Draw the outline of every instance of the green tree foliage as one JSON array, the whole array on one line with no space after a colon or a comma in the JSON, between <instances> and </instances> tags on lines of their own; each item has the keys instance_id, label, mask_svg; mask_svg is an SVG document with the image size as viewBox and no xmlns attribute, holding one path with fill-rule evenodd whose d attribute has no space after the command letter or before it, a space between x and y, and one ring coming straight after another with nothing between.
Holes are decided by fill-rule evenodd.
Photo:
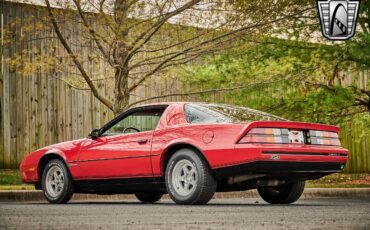
<instances>
[{"instance_id":1,"label":"green tree foliage","mask_svg":"<svg viewBox=\"0 0 370 230\"><path fill-rule=\"evenodd\" d=\"M333 124L337 125L353 119L363 124L365 129L370 130L369 113L369 91L364 89L370 87L370 85L362 89L359 87L358 76L369 69L369 56L367 50L370 46L368 34L359 34L358 39L347 43L333 44L322 44L266 38L256 43L246 45L243 49L234 50L225 54L210 58L205 65L187 69L185 73L186 78L193 85L201 85L201 89L224 88L232 87L236 85L246 85L262 83L259 87L249 88L226 92L227 101L232 101L237 104L269 112L293 120L306 121Z\"/></svg>"},{"instance_id":2,"label":"green tree foliage","mask_svg":"<svg viewBox=\"0 0 370 230\"><path fill-rule=\"evenodd\" d=\"M370 84L368 72L370 68L370 1L366 0L361 3L356 36L346 42L332 42L316 36L319 29L318 15L314 12L310 12L303 17L293 22L291 30L282 34L288 35L282 39L278 39L274 36L259 38L250 37L244 38L245 43L244 47L227 52L221 55L209 57L205 65L186 69L184 76L194 85L199 85L203 89L214 89L219 88L232 89L237 85L242 87L238 90L225 93L225 101L247 106L269 112L293 120L315 122L339 125L343 125L349 122L355 123L358 127L362 127L362 135L370 135ZM361 82L360 74L368 74L361 78L366 81ZM208 95L204 95L204 99L209 99Z\"/></svg>"}]
</instances>

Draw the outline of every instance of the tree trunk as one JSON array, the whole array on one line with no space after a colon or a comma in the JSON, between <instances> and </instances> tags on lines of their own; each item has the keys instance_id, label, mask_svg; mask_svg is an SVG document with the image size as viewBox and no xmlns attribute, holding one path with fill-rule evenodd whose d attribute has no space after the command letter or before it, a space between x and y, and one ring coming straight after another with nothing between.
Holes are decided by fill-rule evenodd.
<instances>
[{"instance_id":1,"label":"tree trunk","mask_svg":"<svg viewBox=\"0 0 370 230\"><path fill-rule=\"evenodd\" d=\"M129 102L129 97L125 95L126 96L124 96L120 98L116 98L114 104L114 109L113 111L115 116L119 115L120 114L128 108Z\"/></svg>"},{"instance_id":2,"label":"tree trunk","mask_svg":"<svg viewBox=\"0 0 370 230\"><path fill-rule=\"evenodd\" d=\"M115 98L113 111L115 115L117 115L121 113L128 108L130 96L128 89L128 77L129 73L125 67L125 70L119 69L116 70L115 77L115 88L114 92Z\"/></svg>"},{"instance_id":3,"label":"tree trunk","mask_svg":"<svg viewBox=\"0 0 370 230\"><path fill-rule=\"evenodd\" d=\"M117 115L123 112L128 108L130 96L128 88L129 71L128 70L128 61L126 60L128 53L126 42L126 38L129 31L126 29L124 29L124 25L127 19L127 13L129 4L127 0L116 0L114 7L114 17L116 24L121 26L117 26L116 43L113 49L113 54L115 65L118 66L115 70L115 84L114 95L115 97L113 109L114 114Z\"/></svg>"}]
</instances>

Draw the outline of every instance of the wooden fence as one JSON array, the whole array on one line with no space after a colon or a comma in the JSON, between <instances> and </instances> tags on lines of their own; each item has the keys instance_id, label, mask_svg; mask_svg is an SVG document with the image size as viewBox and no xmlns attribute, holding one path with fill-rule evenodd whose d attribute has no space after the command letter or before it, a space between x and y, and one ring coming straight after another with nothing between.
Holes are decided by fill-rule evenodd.
<instances>
[{"instance_id":1,"label":"wooden fence","mask_svg":"<svg viewBox=\"0 0 370 230\"><path fill-rule=\"evenodd\" d=\"M51 71L47 73L40 72L27 76L22 76L10 67L5 60L12 57L26 48L36 47L44 53L46 43L55 42L56 37L51 27L44 29L41 34L24 36L31 36L24 42L18 42L22 34L22 24L30 23L28 19L33 16L43 14L38 11L38 7L8 2L1 2L1 31L3 36L4 27L8 28L10 23L18 20L17 26L9 28L14 36L14 42L1 46L0 99L0 168L17 168L25 155L34 150L55 143L85 137L94 128L98 128L113 118L113 113L101 103L87 90L76 89L65 81L70 73L77 72L74 66L66 66L66 71L62 73ZM134 101L148 97L157 96L164 92L172 93L181 88L185 89L174 78L163 80L154 77L147 80L146 84L137 88L130 100ZM106 76L106 63L92 64L87 63L86 69L95 73L100 76ZM99 92L112 100L114 87L112 83L96 84ZM73 25L68 28L63 25L63 32L66 36L79 36L77 31L80 25ZM80 50L87 57L94 47L85 47ZM60 44L56 49L59 54L65 52ZM182 100L178 97L170 97L165 100ZM71 42L71 46L77 45ZM80 41L78 37L74 40Z\"/></svg>"},{"instance_id":2,"label":"wooden fence","mask_svg":"<svg viewBox=\"0 0 370 230\"><path fill-rule=\"evenodd\" d=\"M47 74L41 73L26 77L19 76L16 71L12 71L3 60L12 56L26 46L43 47L43 43L50 41L43 39L30 39L29 44L12 44L1 47L2 58L0 80L0 168L17 168L25 155L34 150L55 143L85 137L93 128L100 127L109 120L113 118L113 114L88 91L75 89L68 84L57 74L53 72ZM344 146L351 150L351 158L346 168L346 172L370 172L370 137L359 140L357 129L362 127L352 127L351 132L343 130L341 136ZM159 95L163 92L170 93L180 90L185 91L189 90L188 86L184 86L176 81L159 81L153 78L148 81L144 86L138 88L131 100L134 101L142 98ZM4 3L2 10L2 20L1 25L6 25L13 20L26 18L35 13L33 10L22 4ZM97 87L102 94L111 97L113 89L109 84L102 84ZM209 101L221 101L232 103L220 93L209 95ZM172 97L164 99L170 101L197 100L196 97ZM105 67L101 65L88 67L92 71L104 71ZM52 33L46 29L45 33ZM16 31L22 28L15 28Z\"/></svg>"},{"instance_id":3,"label":"wooden fence","mask_svg":"<svg viewBox=\"0 0 370 230\"><path fill-rule=\"evenodd\" d=\"M349 150L350 154L349 160L345 167L344 172L357 173L365 172L370 173L370 136L361 137L360 134L362 127L348 124L348 126L342 129L340 135L342 145Z\"/></svg>"}]
</instances>

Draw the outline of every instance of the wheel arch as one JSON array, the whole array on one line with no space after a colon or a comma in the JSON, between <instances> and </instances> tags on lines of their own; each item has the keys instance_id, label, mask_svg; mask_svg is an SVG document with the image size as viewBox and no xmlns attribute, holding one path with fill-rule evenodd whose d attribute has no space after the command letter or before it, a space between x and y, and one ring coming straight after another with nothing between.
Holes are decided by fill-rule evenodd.
<instances>
[{"instance_id":1,"label":"wheel arch","mask_svg":"<svg viewBox=\"0 0 370 230\"><path fill-rule=\"evenodd\" d=\"M196 146L192 144L184 142L180 142L182 143L175 143L167 147L162 155L161 160L161 175L164 175L166 170L167 165L170 159L178 150L183 149L190 149L194 150L197 154L199 156L204 160L209 168L210 170L211 168L210 163L202 151Z\"/></svg>"},{"instance_id":2,"label":"wheel arch","mask_svg":"<svg viewBox=\"0 0 370 230\"><path fill-rule=\"evenodd\" d=\"M64 157L59 154L55 152L49 152L45 154L40 158L40 159L38 163L37 170L38 176L40 182L42 179L42 175L45 167L48 162L53 159L59 159L63 161L69 171L68 165L67 165Z\"/></svg>"}]
</instances>

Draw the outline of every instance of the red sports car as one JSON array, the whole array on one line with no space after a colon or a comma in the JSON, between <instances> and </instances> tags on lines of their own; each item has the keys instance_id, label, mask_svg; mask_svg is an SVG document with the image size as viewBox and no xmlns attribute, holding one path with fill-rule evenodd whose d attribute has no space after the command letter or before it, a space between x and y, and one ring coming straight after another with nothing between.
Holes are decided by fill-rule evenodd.
<instances>
[{"instance_id":1,"label":"red sports car","mask_svg":"<svg viewBox=\"0 0 370 230\"><path fill-rule=\"evenodd\" d=\"M293 122L259 111L237 106L202 103L180 103L151 104L129 109L99 129L94 129L87 138L51 145L31 153L24 159L20 166L24 182L34 184L37 189L42 189L47 200L51 203L67 203L75 193L118 194L135 194L138 199L146 204L158 201L165 192L178 204L206 204L212 197L216 191L230 191L256 189L266 202L287 204L296 201L302 194L306 180L316 179L328 174L340 171L344 166L348 158L348 151L340 146L337 127L319 124Z\"/></svg>"}]
</instances>

